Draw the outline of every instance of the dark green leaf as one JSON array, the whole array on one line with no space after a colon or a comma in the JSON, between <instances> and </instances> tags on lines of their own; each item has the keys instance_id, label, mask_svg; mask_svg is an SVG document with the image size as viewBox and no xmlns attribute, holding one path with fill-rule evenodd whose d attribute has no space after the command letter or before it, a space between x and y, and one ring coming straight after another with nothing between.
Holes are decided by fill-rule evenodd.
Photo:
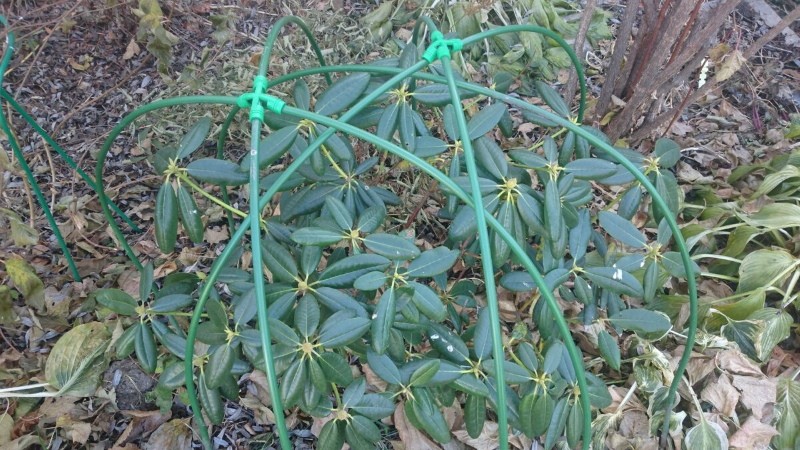
<instances>
[{"instance_id":1,"label":"dark green leaf","mask_svg":"<svg viewBox=\"0 0 800 450\"><path fill-rule=\"evenodd\" d=\"M340 288L350 286L357 278L366 273L373 271L381 271L385 269L389 266L390 262L387 258L376 254L356 254L337 261L326 268L320 276L319 282L321 286L337 287Z\"/></svg>"},{"instance_id":2,"label":"dark green leaf","mask_svg":"<svg viewBox=\"0 0 800 450\"><path fill-rule=\"evenodd\" d=\"M178 209L179 209L177 197L171 183L163 183L157 195L154 218L155 222L155 231L156 241L161 251L166 254L170 253L174 250L177 237Z\"/></svg>"},{"instance_id":3,"label":"dark green leaf","mask_svg":"<svg viewBox=\"0 0 800 450\"><path fill-rule=\"evenodd\" d=\"M276 343L291 346L296 346L300 345L302 341L293 329L281 321L273 318L269 319L270 334L272 338Z\"/></svg>"},{"instance_id":4,"label":"dark green leaf","mask_svg":"<svg viewBox=\"0 0 800 450\"><path fill-rule=\"evenodd\" d=\"M322 115L332 115L344 110L356 102L361 95L366 89L369 84L370 76L368 73L354 73L336 81L319 97L315 105L315 111Z\"/></svg>"},{"instance_id":5,"label":"dark green leaf","mask_svg":"<svg viewBox=\"0 0 800 450\"><path fill-rule=\"evenodd\" d=\"M680 204L682 200L683 193L677 183L677 181L672 173L668 171L659 171L656 177L656 187L657 191L664 199L669 211L667 212L675 218L680 210ZM656 205L652 205L654 217L658 223L664 218L664 212L659 209Z\"/></svg>"},{"instance_id":6,"label":"dark green leaf","mask_svg":"<svg viewBox=\"0 0 800 450\"><path fill-rule=\"evenodd\" d=\"M388 280L386 273L379 271L373 271L365 274L356 279L353 285L355 288L364 291L374 291L384 286Z\"/></svg>"},{"instance_id":7,"label":"dark green leaf","mask_svg":"<svg viewBox=\"0 0 800 450\"><path fill-rule=\"evenodd\" d=\"M612 212L602 210L599 214L599 222L602 228L611 236L622 243L631 247L638 248L644 248L647 244L645 236L629 221Z\"/></svg>"},{"instance_id":8,"label":"dark green leaf","mask_svg":"<svg viewBox=\"0 0 800 450\"><path fill-rule=\"evenodd\" d=\"M154 270L152 262L147 262L143 267L140 273L141 277L139 283L139 297L143 303L148 300L150 296L152 290L154 277Z\"/></svg>"},{"instance_id":9,"label":"dark green leaf","mask_svg":"<svg viewBox=\"0 0 800 450\"><path fill-rule=\"evenodd\" d=\"M135 299L125 292L119 289L109 288L105 289L100 289L96 291L95 296L96 301L102 305L119 314L133 316L137 314L136 309L137 303Z\"/></svg>"},{"instance_id":10,"label":"dark green leaf","mask_svg":"<svg viewBox=\"0 0 800 450\"><path fill-rule=\"evenodd\" d=\"M401 145L409 151L413 153L415 149L416 137L416 131L414 126L414 122L413 110L407 102L400 103L398 119L398 128Z\"/></svg>"},{"instance_id":11,"label":"dark green leaf","mask_svg":"<svg viewBox=\"0 0 800 450\"><path fill-rule=\"evenodd\" d=\"M200 401L204 411L212 423L217 425L222 423L224 416L224 409L221 397L218 390L208 388L206 384L205 378L202 374L199 376L198 391Z\"/></svg>"},{"instance_id":12,"label":"dark green leaf","mask_svg":"<svg viewBox=\"0 0 800 450\"><path fill-rule=\"evenodd\" d=\"M481 434L486 417L486 403L485 398L479 396L467 394L464 409L464 416L465 426L469 436L475 439Z\"/></svg>"},{"instance_id":13,"label":"dark green leaf","mask_svg":"<svg viewBox=\"0 0 800 450\"><path fill-rule=\"evenodd\" d=\"M530 150L525 149L509 150L509 156L517 163L527 168L536 169L544 168L549 163L546 159Z\"/></svg>"},{"instance_id":14,"label":"dark green leaf","mask_svg":"<svg viewBox=\"0 0 800 450\"><path fill-rule=\"evenodd\" d=\"M532 436L539 436L544 434L552 420L555 407L555 401L547 392L543 392L535 397L532 408L533 413L530 419Z\"/></svg>"},{"instance_id":15,"label":"dark green leaf","mask_svg":"<svg viewBox=\"0 0 800 450\"><path fill-rule=\"evenodd\" d=\"M177 195L181 221L187 234L192 242L197 243L203 243L204 229L200 214L196 203L192 195L183 185L179 185Z\"/></svg>"},{"instance_id":16,"label":"dark green leaf","mask_svg":"<svg viewBox=\"0 0 800 450\"><path fill-rule=\"evenodd\" d=\"M506 110L505 103L498 102L490 105L482 109L471 118L467 125L469 140L475 140L484 135L494 128L499 122Z\"/></svg>"},{"instance_id":17,"label":"dark green leaf","mask_svg":"<svg viewBox=\"0 0 800 450\"><path fill-rule=\"evenodd\" d=\"M267 268L271 273L273 278L273 282L281 282L294 283L299 272L298 268L292 254L281 245L274 242L270 242L265 240L261 242L262 252L262 259Z\"/></svg>"},{"instance_id":18,"label":"dark green leaf","mask_svg":"<svg viewBox=\"0 0 800 450\"><path fill-rule=\"evenodd\" d=\"M608 365L615 370L619 372L621 360L621 355L618 343L606 330L601 330L598 334L598 346L601 355Z\"/></svg>"},{"instance_id":19,"label":"dark green leaf","mask_svg":"<svg viewBox=\"0 0 800 450\"><path fill-rule=\"evenodd\" d=\"M308 337L314 334L319 324L320 318L320 310L316 299L310 295L305 295L299 300L295 310L294 319L295 328L300 332L303 337Z\"/></svg>"},{"instance_id":20,"label":"dark green leaf","mask_svg":"<svg viewBox=\"0 0 800 450\"><path fill-rule=\"evenodd\" d=\"M205 378L208 388L215 389L221 386L225 377L230 377L234 359L234 353L232 348L228 345L221 345L211 352L210 357L204 369Z\"/></svg>"},{"instance_id":21,"label":"dark green leaf","mask_svg":"<svg viewBox=\"0 0 800 450\"><path fill-rule=\"evenodd\" d=\"M437 322L444 320L446 313L445 307L440 297L428 286L415 282L409 282L409 286L414 289L412 300L415 306L426 316L430 319Z\"/></svg>"},{"instance_id":22,"label":"dark green leaf","mask_svg":"<svg viewBox=\"0 0 800 450\"><path fill-rule=\"evenodd\" d=\"M318 227L305 227L307 228L302 228L292 233L291 239L297 243L302 245L327 246L334 244L345 238L342 232Z\"/></svg>"},{"instance_id":23,"label":"dark green leaf","mask_svg":"<svg viewBox=\"0 0 800 450\"><path fill-rule=\"evenodd\" d=\"M376 129L376 135L382 139L387 140L391 139L397 127L398 117L400 110L399 103L393 102L386 106L382 113Z\"/></svg>"},{"instance_id":24,"label":"dark green leaf","mask_svg":"<svg viewBox=\"0 0 800 450\"><path fill-rule=\"evenodd\" d=\"M491 356L492 352L491 317L489 313L489 308L483 308L478 314L478 318L475 326L475 330L473 340L473 350L475 357L479 360L487 359Z\"/></svg>"},{"instance_id":25,"label":"dark green leaf","mask_svg":"<svg viewBox=\"0 0 800 450\"><path fill-rule=\"evenodd\" d=\"M444 247L436 247L423 253L409 264L406 276L418 278L421 277L431 277L447 271L454 265L459 255L458 250L451 250Z\"/></svg>"},{"instance_id":26,"label":"dark green leaf","mask_svg":"<svg viewBox=\"0 0 800 450\"><path fill-rule=\"evenodd\" d=\"M282 157L291 147L298 135L298 128L295 126L284 127L273 132L260 142L258 150L258 164L260 169L264 169ZM246 155L242 160L241 167L243 171L249 170L249 161L250 155Z\"/></svg>"},{"instance_id":27,"label":"dark green leaf","mask_svg":"<svg viewBox=\"0 0 800 450\"><path fill-rule=\"evenodd\" d=\"M290 408L298 402L304 391L308 374L303 359L296 359L289 367L281 378L280 392L284 402L284 407Z\"/></svg>"},{"instance_id":28,"label":"dark green leaf","mask_svg":"<svg viewBox=\"0 0 800 450\"><path fill-rule=\"evenodd\" d=\"M166 313L179 311L192 303L193 301L192 296L185 294L171 294L161 297L160 297L151 304L149 309L155 313Z\"/></svg>"},{"instance_id":29,"label":"dark green leaf","mask_svg":"<svg viewBox=\"0 0 800 450\"><path fill-rule=\"evenodd\" d=\"M567 420L569 411L567 399L566 397L562 397L555 404L545 438L544 449L548 450L552 449L558 439L563 435Z\"/></svg>"},{"instance_id":30,"label":"dark green leaf","mask_svg":"<svg viewBox=\"0 0 800 450\"><path fill-rule=\"evenodd\" d=\"M551 87L543 81L537 80L535 83L536 90L539 95L555 113L564 118L569 118L570 114L570 110L562 97Z\"/></svg>"},{"instance_id":31,"label":"dark green leaf","mask_svg":"<svg viewBox=\"0 0 800 450\"><path fill-rule=\"evenodd\" d=\"M137 359L144 370L149 373L154 373L157 365L158 350L157 349L152 331L150 327L142 323L139 323L135 341L135 348Z\"/></svg>"},{"instance_id":32,"label":"dark green leaf","mask_svg":"<svg viewBox=\"0 0 800 450\"><path fill-rule=\"evenodd\" d=\"M544 220L549 237L551 242L558 241L561 237L562 230L564 229L564 220L562 212L562 206L557 184L552 180L545 185Z\"/></svg>"},{"instance_id":33,"label":"dark green leaf","mask_svg":"<svg viewBox=\"0 0 800 450\"><path fill-rule=\"evenodd\" d=\"M345 346L351 343L362 336L370 328L370 321L362 317L355 317L350 311L340 311L329 317L321 327L319 335L319 342L323 347L330 348Z\"/></svg>"},{"instance_id":34,"label":"dark green leaf","mask_svg":"<svg viewBox=\"0 0 800 450\"><path fill-rule=\"evenodd\" d=\"M384 292L380 298L374 315L372 321L371 328L372 348L379 354L383 354L389 346L390 332L394 323L396 311L396 297L394 288L390 288Z\"/></svg>"},{"instance_id":35,"label":"dark green leaf","mask_svg":"<svg viewBox=\"0 0 800 450\"><path fill-rule=\"evenodd\" d=\"M441 84L430 84L416 88L414 92L414 99L424 104L434 106L444 106L451 103L451 98L448 86Z\"/></svg>"},{"instance_id":36,"label":"dark green leaf","mask_svg":"<svg viewBox=\"0 0 800 450\"><path fill-rule=\"evenodd\" d=\"M351 369L345 358L337 353L330 352L326 352L321 354L317 360L324 373L330 381L335 383L340 386L346 386L350 384L353 378Z\"/></svg>"},{"instance_id":37,"label":"dark green leaf","mask_svg":"<svg viewBox=\"0 0 800 450\"><path fill-rule=\"evenodd\" d=\"M345 422L337 420L331 420L322 427L317 444L317 450L340 450L344 447L345 439Z\"/></svg>"},{"instance_id":38,"label":"dark green leaf","mask_svg":"<svg viewBox=\"0 0 800 450\"><path fill-rule=\"evenodd\" d=\"M670 330L671 326L670 320L668 316L661 312L642 309L627 309L619 312L608 319L615 325L627 330L636 332L647 337L653 336L660 337L664 335Z\"/></svg>"},{"instance_id":39,"label":"dark green leaf","mask_svg":"<svg viewBox=\"0 0 800 450\"><path fill-rule=\"evenodd\" d=\"M655 148L655 154L658 158L658 167L666 169L673 167L680 160L681 154L679 145L673 140L666 138L661 138L656 141Z\"/></svg>"},{"instance_id":40,"label":"dark green leaf","mask_svg":"<svg viewBox=\"0 0 800 450\"><path fill-rule=\"evenodd\" d=\"M590 180L597 180L605 178L614 174L617 170L616 165L608 161L594 158L588 158L586 159L580 159L569 162L564 169L567 173L572 173L577 179Z\"/></svg>"},{"instance_id":41,"label":"dark green leaf","mask_svg":"<svg viewBox=\"0 0 800 450\"><path fill-rule=\"evenodd\" d=\"M419 249L409 239L396 235L381 233L377 233L367 236L363 241L366 247L376 253L393 260L407 260L415 258L420 255Z\"/></svg>"},{"instance_id":42,"label":"dark green leaf","mask_svg":"<svg viewBox=\"0 0 800 450\"><path fill-rule=\"evenodd\" d=\"M457 363L463 363L469 359L469 355L467 347L461 338L444 327L437 324L432 324L428 332L430 344L435 349L445 358Z\"/></svg>"},{"instance_id":43,"label":"dark green leaf","mask_svg":"<svg viewBox=\"0 0 800 450\"><path fill-rule=\"evenodd\" d=\"M568 407L569 410L566 427L566 434L568 446L575 449L581 438L584 420L583 414L579 403L575 403Z\"/></svg>"},{"instance_id":44,"label":"dark green leaf","mask_svg":"<svg viewBox=\"0 0 800 450\"><path fill-rule=\"evenodd\" d=\"M295 101L295 104L299 109L308 110L310 109L310 94L308 86L306 82L301 78L296 81L294 86L293 93L293 97Z\"/></svg>"},{"instance_id":45,"label":"dark green leaf","mask_svg":"<svg viewBox=\"0 0 800 450\"><path fill-rule=\"evenodd\" d=\"M485 169L498 180L504 179L508 174L508 163L505 155L497 143L492 139L483 136L475 139L473 143L476 159L479 165Z\"/></svg>"},{"instance_id":46,"label":"dark green leaf","mask_svg":"<svg viewBox=\"0 0 800 450\"><path fill-rule=\"evenodd\" d=\"M186 168L189 175L201 181L219 185L223 185L236 186L246 184L249 178L247 173L240 171L238 165L230 161L211 158L205 158L197 160L191 162Z\"/></svg>"},{"instance_id":47,"label":"dark green leaf","mask_svg":"<svg viewBox=\"0 0 800 450\"><path fill-rule=\"evenodd\" d=\"M643 297L643 289L640 282L627 272L615 267L593 267L585 269L584 273L586 277L596 285L619 295L628 295L634 297Z\"/></svg>"},{"instance_id":48,"label":"dark green leaf","mask_svg":"<svg viewBox=\"0 0 800 450\"><path fill-rule=\"evenodd\" d=\"M370 419L379 420L389 416L394 412L395 406L393 401L383 395L369 393L369 394L364 395L358 403L352 407L353 411Z\"/></svg>"},{"instance_id":49,"label":"dark green leaf","mask_svg":"<svg viewBox=\"0 0 800 450\"><path fill-rule=\"evenodd\" d=\"M395 364L388 355L381 355L376 353L371 350L367 350L367 362L371 370L387 383L395 385L401 385L401 375L399 370Z\"/></svg>"},{"instance_id":50,"label":"dark green leaf","mask_svg":"<svg viewBox=\"0 0 800 450\"><path fill-rule=\"evenodd\" d=\"M424 386L433 379L439 370L441 365L440 359L432 359L427 361L420 367L414 371L410 378L408 386Z\"/></svg>"},{"instance_id":51,"label":"dark green leaf","mask_svg":"<svg viewBox=\"0 0 800 450\"><path fill-rule=\"evenodd\" d=\"M202 145L210 130L211 120L209 117L203 117L196 122L182 138L178 146L177 153L177 158L182 159L190 155Z\"/></svg>"},{"instance_id":52,"label":"dark green leaf","mask_svg":"<svg viewBox=\"0 0 800 450\"><path fill-rule=\"evenodd\" d=\"M380 431L373 421L370 420L363 416L357 415L353 415L350 424L351 424L355 432L371 443L375 443L381 439L381 435Z\"/></svg>"},{"instance_id":53,"label":"dark green leaf","mask_svg":"<svg viewBox=\"0 0 800 450\"><path fill-rule=\"evenodd\" d=\"M329 196L325 198L325 211L333 218L335 223L342 230L348 230L352 228L354 220L351 213L341 200L335 197Z\"/></svg>"},{"instance_id":54,"label":"dark green leaf","mask_svg":"<svg viewBox=\"0 0 800 450\"><path fill-rule=\"evenodd\" d=\"M447 143L438 138L431 136L417 136L416 138L414 154L421 158L429 158L444 153L447 149Z\"/></svg>"}]
</instances>

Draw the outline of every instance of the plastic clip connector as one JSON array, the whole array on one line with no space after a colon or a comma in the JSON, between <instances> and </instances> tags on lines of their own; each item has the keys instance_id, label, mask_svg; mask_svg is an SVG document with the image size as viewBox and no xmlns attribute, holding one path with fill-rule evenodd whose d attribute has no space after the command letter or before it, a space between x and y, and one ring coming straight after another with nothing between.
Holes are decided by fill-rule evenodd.
<instances>
[{"instance_id":1,"label":"plastic clip connector","mask_svg":"<svg viewBox=\"0 0 800 450\"><path fill-rule=\"evenodd\" d=\"M445 39L442 33L438 31L434 31L431 35L431 45L424 51L422 58L431 63L444 57L450 57L453 52L460 51L463 47L463 43L461 39Z\"/></svg>"},{"instance_id":2,"label":"plastic clip connector","mask_svg":"<svg viewBox=\"0 0 800 450\"><path fill-rule=\"evenodd\" d=\"M281 114L285 105L284 101L271 95L266 94L268 86L268 79L264 76L259 75L254 78L253 92L243 94L238 97L237 101L237 105L242 108L250 108L250 121L256 119L263 122L265 109L277 114Z\"/></svg>"}]
</instances>

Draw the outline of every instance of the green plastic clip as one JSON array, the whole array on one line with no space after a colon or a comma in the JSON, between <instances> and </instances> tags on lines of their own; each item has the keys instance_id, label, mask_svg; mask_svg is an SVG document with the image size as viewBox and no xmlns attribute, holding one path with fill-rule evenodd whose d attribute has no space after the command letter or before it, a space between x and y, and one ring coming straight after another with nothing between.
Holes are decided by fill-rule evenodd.
<instances>
[{"instance_id":1,"label":"green plastic clip","mask_svg":"<svg viewBox=\"0 0 800 450\"><path fill-rule=\"evenodd\" d=\"M438 31L431 32L431 45L424 51L422 58L431 63L444 57L450 57L453 52L460 51L463 47L463 43L461 39L445 39L442 33Z\"/></svg>"},{"instance_id":2,"label":"green plastic clip","mask_svg":"<svg viewBox=\"0 0 800 450\"><path fill-rule=\"evenodd\" d=\"M282 100L266 93L268 86L268 81L265 76L259 75L254 78L253 92L241 94L237 100L237 105L242 108L250 108L250 121L256 119L263 122L265 109L277 114L281 114L286 102Z\"/></svg>"}]
</instances>

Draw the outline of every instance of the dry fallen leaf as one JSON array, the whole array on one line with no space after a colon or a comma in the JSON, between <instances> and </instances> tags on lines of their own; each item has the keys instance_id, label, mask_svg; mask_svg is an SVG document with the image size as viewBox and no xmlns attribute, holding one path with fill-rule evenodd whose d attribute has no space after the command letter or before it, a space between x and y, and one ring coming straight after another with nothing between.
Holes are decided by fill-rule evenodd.
<instances>
[{"instance_id":1,"label":"dry fallen leaf","mask_svg":"<svg viewBox=\"0 0 800 450\"><path fill-rule=\"evenodd\" d=\"M717 381L708 383L701 393L701 399L707 401L713 405L719 412L728 417L733 417L740 395L738 391L732 386L727 376L723 373Z\"/></svg>"},{"instance_id":2,"label":"dry fallen leaf","mask_svg":"<svg viewBox=\"0 0 800 450\"><path fill-rule=\"evenodd\" d=\"M141 50L139 46L133 37L128 44L125 52L122 57L123 60L128 60L139 54Z\"/></svg>"},{"instance_id":3,"label":"dry fallen leaf","mask_svg":"<svg viewBox=\"0 0 800 450\"><path fill-rule=\"evenodd\" d=\"M745 422L733 435L729 443L731 448L748 449L746 450L757 449L764 449L768 448L771 438L778 433L774 427L762 423L751 415Z\"/></svg>"},{"instance_id":4,"label":"dry fallen leaf","mask_svg":"<svg viewBox=\"0 0 800 450\"><path fill-rule=\"evenodd\" d=\"M759 420L763 418L765 414L765 408L768 404L775 403L777 392L777 383L775 379L765 378L759 378L734 375L731 383L742 392L741 400L742 404L751 410L753 417Z\"/></svg>"},{"instance_id":5,"label":"dry fallen leaf","mask_svg":"<svg viewBox=\"0 0 800 450\"><path fill-rule=\"evenodd\" d=\"M178 450L191 449L192 436L189 424L190 419L174 419L161 425L159 428L154 431L148 440L143 446L143 450L149 450L172 449Z\"/></svg>"},{"instance_id":6,"label":"dry fallen leaf","mask_svg":"<svg viewBox=\"0 0 800 450\"><path fill-rule=\"evenodd\" d=\"M478 450L493 450L498 448L498 427L497 422L485 421L481 432L479 436L475 438L471 438L466 430L457 430L453 431L453 435L460 441Z\"/></svg>"}]
</instances>

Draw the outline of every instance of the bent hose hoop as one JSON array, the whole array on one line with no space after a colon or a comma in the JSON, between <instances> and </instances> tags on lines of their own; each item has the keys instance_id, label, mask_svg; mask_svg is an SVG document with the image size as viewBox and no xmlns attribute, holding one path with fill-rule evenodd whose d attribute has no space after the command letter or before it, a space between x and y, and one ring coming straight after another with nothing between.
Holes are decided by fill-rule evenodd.
<instances>
[{"instance_id":1,"label":"bent hose hoop","mask_svg":"<svg viewBox=\"0 0 800 450\"><path fill-rule=\"evenodd\" d=\"M303 31L317 57L319 63L321 67L326 67L325 59L319 46L311 31L301 18L294 16L287 16L282 18L274 24L270 33L265 41L264 48L260 59L258 75L265 76L267 75L269 63L271 59L271 54L274 44L282 29L289 24L295 24ZM332 80L328 72L324 75L328 85L332 84Z\"/></svg>"},{"instance_id":2,"label":"bent hose hoop","mask_svg":"<svg viewBox=\"0 0 800 450\"><path fill-rule=\"evenodd\" d=\"M187 335L187 341L185 365L185 373L187 390L192 408L196 413L195 417L199 424L201 438L206 446L211 446L202 416L199 412L201 409L196 396L196 388L194 382L192 361L194 352L193 344L204 308L214 284L226 261L229 257L246 232L247 226L241 225L231 238L225 249L212 266L195 308ZM292 163L279 177L270 189L261 196L257 206L259 211L266 206L286 182L305 162L336 130L332 128L320 134ZM349 120L364 108L370 104L382 94L382 89L378 89L357 103L340 118L341 121ZM381 86L386 91L398 84L414 71L419 70L428 64L423 61L396 75ZM263 301L258 301L258 308L266 307ZM276 410L275 415L284 413ZM246 218L245 223L252 219ZM279 391L274 391L279 395Z\"/></svg>"}]
</instances>

